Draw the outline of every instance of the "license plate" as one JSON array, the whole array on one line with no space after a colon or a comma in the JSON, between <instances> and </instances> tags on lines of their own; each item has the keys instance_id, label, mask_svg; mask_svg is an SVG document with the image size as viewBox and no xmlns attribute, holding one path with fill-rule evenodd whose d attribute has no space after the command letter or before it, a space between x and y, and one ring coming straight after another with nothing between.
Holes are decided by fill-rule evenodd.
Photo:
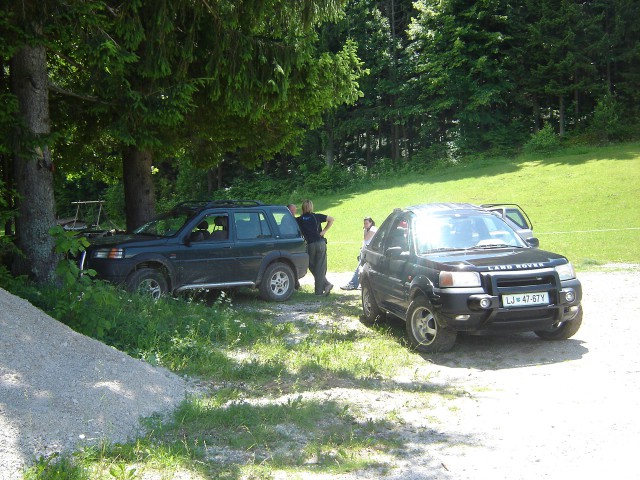
<instances>
[{"instance_id":1,"label":"license plate","mask_svg":"<svg viewBox=\"0 0 640 480\"><path fill-rule=\"evenodd\" d=\"M535 292L537 293L515 294L502 295L503 307L522 307L540 305L548 305L549 303L548 292Z\"/></svg>"}]
</instances>

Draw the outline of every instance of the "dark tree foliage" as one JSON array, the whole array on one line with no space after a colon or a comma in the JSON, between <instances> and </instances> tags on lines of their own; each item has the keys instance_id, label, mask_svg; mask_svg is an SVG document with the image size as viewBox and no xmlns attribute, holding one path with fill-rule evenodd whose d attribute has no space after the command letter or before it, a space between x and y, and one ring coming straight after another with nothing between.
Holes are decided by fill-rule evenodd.
<instances>
[{"instance_id":1,"label":"dark tree foliage","mask_svg":"<svg viewBox=\"0 0 640 480\"><path fill-rule=\"evenodd\" d=\"M316 157L346 166L357 164L373 167L389 158L395 163L405 163L454 154L506 150L519 147L545 124L550 124L559 136L576 135L588 130L593 123L596 110L608 93L612 95L619 110L616 116L630 126L638 123L640 107L640 42L638 17L639 3L629 0L576 2L569 0L529 0L514 3L503 0L422 0L417 2L354 0L349 3L345 19L328 33L333 36L354 38L358 45L358 54L371 74L360 81L364 95L356 105L340 108L326 118L324 126L310 134L304 158Z\"/></svg>"},{"instance_id":2,"label":"dark tree foliage","mask_svg":"<svg viewBox=\"0 0 640 480\"><path fill-rule=\"evenodd\" d=\"M386 171L462 155L518 149L543 127L561 137L601 141L629 138L640 120L640 3L635 0L521 0L314 0L222 0L214 2L185 0L135 0L130 2L71 0L3 2L0 11L0 116L3 210L14 208L14 189L29 197L16 180L16 152L31 152L33 161L48 149L56 167L40 186L54 180L58 213L75 200L124 197L129 228L153 215L158 198L163 206L186 195L224 195L224 188L256 177L271 192L269 176L289 180L293 188L311 175L341 183L339 173L325 173L335 165L343 171ZM24 47L44 48L48 86L49 126L32 135L15 137L21 104L11 81L13 57ZM36 216L52 221L48 211Z\"/></svg>"}]
</instances>

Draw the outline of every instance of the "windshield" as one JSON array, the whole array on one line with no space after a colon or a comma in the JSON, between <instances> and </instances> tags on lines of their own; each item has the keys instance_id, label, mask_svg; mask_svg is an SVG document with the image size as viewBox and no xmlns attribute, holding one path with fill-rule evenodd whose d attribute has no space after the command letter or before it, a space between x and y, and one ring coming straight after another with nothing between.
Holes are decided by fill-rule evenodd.
<instances>
[{"instance_id":1,"label":"windshield","mask_svg":"<svg viewBox=\"0 0 640 480\"><path fill-rule=\"evenodd\" d=\"M522 247L526 246L521 238L500 218L494 215L477 213L461 214L457 212L445 215L433 216L419 216L414 219L414 235L418 253L424 254L439 251L450 250L481 248Z\"/></svg>"},{"instance_id":2,"label":"windshield","mask_svg":"<svg viewBox=\"0 0 640 480\"><path fill-rule=\"evenodd\" d=\"M176 234L189 219L193 216L193 212L188 210L174 210L159 216L136 229L133 233L138 234L165 237L170 237Z\"/></svg>"}]
</instances>

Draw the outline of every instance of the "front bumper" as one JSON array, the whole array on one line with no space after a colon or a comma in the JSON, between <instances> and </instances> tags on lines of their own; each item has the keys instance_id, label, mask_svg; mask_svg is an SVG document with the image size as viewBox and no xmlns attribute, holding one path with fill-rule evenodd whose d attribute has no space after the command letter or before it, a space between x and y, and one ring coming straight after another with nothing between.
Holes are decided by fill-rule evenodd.
<instances>
[{"instance_id":1,"label":"front bumper","mask_svg":"<svg viewBox=\"0 0 640 480\"><path fill-rule=\"evenodd\" d=\"M544 329L560 322L570 321L577 315L582 297L582 289L579 280L575 279L560 282L555 271L547 271L542 274L528 275L520 273L516 275L486 275L483 279L483 286L476 288L449 288L436 291L433 302L441 322L459 331L530 331ZM529 293L533 292L547 292L549 300L547 305L508 307L503 304L503 295Z\"/></svg>"}]
</instances>

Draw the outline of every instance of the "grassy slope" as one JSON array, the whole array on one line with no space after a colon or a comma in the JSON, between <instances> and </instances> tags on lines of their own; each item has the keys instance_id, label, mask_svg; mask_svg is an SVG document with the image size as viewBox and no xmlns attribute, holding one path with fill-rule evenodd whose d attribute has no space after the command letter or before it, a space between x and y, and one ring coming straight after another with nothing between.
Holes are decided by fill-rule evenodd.
<instances>
[{"instance_id":1,"label":"grassy slope","mask_svg":"<svg viewBox=\"0 0 640 480\"><path fill-rule=\"evenodd\" d=\"M316 211L334 216L336 220L329 234L329 270L337 272L353 270L360 242L363 215L371 215L379 225L394 208L423 203L445 201L481 203L518 203L525 209L533 223L535 235L541 240L541 248L564 254L581 270L610 262L640 263L640 212L638 206L640 195L640 142L599 148L581 148L546 157L521 156L515 159L480 160L473 163L437 169L425 175L407 175L378 182L369 190L314 198Z\"/></svg>"}]
</instances>

